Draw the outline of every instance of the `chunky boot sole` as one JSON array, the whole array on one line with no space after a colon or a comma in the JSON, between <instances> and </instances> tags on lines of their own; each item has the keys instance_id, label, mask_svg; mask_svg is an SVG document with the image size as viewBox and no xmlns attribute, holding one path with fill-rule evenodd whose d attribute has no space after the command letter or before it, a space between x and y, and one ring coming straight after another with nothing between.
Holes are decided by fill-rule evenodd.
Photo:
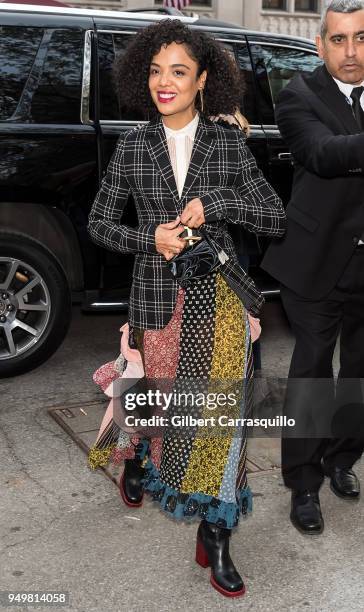
<instances>
[{"instance_id":1,"label":"chunky boot sole","mask_svg":"<svg viewBox=\"0 0 364 612\"><path fill-rule=\"evenodd\" d=\"M124 476L124 472L120 480L119 489L121 497L126 506L133 508L141 507L143 503L143 501L144 493L141 498L140 502L131 502L127 497L125 491Z\"/></svg>"},{"instance_id":2,"label":"chunky boot sole","mask_svg":"<svg viewBox=\"0 0 364 612\"><path fill-rule=\"evenodd\" d=\"M238 591L228 591L219 585L216 581L211 570L210 582L214 589L223 595L227 597L237 597L245 595L246 590L245 586ZM206 568L210 566L210 563L205 549L200 539L197 539L196 548L196 553L195 560L201 567Z\"/></svg>"}]
</instances>

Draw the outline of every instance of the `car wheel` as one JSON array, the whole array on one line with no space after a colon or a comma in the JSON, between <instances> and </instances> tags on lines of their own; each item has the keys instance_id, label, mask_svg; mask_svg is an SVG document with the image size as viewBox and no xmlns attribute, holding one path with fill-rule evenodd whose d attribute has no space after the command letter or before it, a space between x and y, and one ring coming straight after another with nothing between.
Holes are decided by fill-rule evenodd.
<instances>
[{"instance_id":1,"label":"car wheel","mask_svg":"<svg viewBox=\"0 0 364 612\"><path fill-rule=\"evenodd\" d=\"M48 359L57 349L66 335L71 319L71 300L70 291L64 271L58 261L48 249L35 240L19 234L9 233L0 233L0 377L9 377L32 370Z\"/></svg>"}]
</instances>

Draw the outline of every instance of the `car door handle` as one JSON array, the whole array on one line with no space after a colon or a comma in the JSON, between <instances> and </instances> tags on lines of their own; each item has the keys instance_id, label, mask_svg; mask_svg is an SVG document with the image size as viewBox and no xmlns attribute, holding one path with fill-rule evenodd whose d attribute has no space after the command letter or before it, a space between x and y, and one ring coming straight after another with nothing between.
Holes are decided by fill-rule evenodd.
<instances>
[{"instance_id":1,"label":"car door handle","mask_svg":"<svg viewBox=\"0 0 364 612\"><path fill-rule=\"evenodd\" d=\"M291 153L289 152L282 152L278 154L278 159L281 160L293 160L293 157Z\"/></svg>"}]
</instances>

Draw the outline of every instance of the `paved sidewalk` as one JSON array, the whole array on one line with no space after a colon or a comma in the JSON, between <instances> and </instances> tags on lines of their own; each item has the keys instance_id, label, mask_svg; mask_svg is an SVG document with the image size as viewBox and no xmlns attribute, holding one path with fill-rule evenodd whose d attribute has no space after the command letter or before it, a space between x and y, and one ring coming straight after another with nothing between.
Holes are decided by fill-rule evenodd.
<instances>
[{"instance_id":1,"label":"paved sidewalk","mask_svg":"<svg viewBox=\"0 0 364 612\"><path fill-rule=\"evenodd\" d=\"M288 520L290 496L282 484L279 471L257 472L249 477L255 497L254 513L248 520L242 521L232 540L232 557L246 579L247 596L230 602L209 586L209 572L194 564L194 542L197 524L185 525L166 518L148 498L143 507L133 511L122 505L115 485L100 472L92 472L87 467L85 454L46 412L50 406L91 402L104 399L91 381L92 372L101 364L117 356L120 316L81 316L76 309L72 331L59 352L42 368L18 378L0 381L0 590L33 591L70 591L72 605L58 609L81 612L167 611L216 611L220 610L352 612L363 610L364 588L364 502L345 502L335 497L325 482L321 496L326 528L322 537L308 538L297 533ZM292 340L278 303L267 306L263 348L264 365L271 375L286 376ZM364 483L364 462L356 468ZM36 609L28 606L1 608L7 610ZM260 458L268 450L260 448ZM57 609L46 605L43 610Z\"/></svg>"}]
</instances>

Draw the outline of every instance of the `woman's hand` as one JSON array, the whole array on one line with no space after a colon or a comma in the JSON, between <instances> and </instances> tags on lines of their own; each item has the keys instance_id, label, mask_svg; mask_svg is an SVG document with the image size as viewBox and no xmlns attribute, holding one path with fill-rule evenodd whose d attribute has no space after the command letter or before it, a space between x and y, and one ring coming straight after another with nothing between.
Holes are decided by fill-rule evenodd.
<instances>
[{"instance_id":1,"label":"woman's hand","mask_svg":"<svg viewBox=\"0 0 364 612\"><path fill-rule=\"evenodd\" d=\"M157 227L155 234L156 248L159 253L164 256L167 261L168 261L181 252L186 247L186 241L178 237L184 230L179 217L174 221L166 224L162 224Z\"/></svg>"},{"instance_id":2,"label":"woman's hand","mask_svg":"<svg viewBox=\"0 0 364 612\"><path fill-rule=\"evenodd\" d=\"M188 203L185 208L181 216L180 221L181 224L187 226L192 229L196 229L205 223L204 209L201 200L197 198L195 198Z\"/></svg>"}]
</instances>

